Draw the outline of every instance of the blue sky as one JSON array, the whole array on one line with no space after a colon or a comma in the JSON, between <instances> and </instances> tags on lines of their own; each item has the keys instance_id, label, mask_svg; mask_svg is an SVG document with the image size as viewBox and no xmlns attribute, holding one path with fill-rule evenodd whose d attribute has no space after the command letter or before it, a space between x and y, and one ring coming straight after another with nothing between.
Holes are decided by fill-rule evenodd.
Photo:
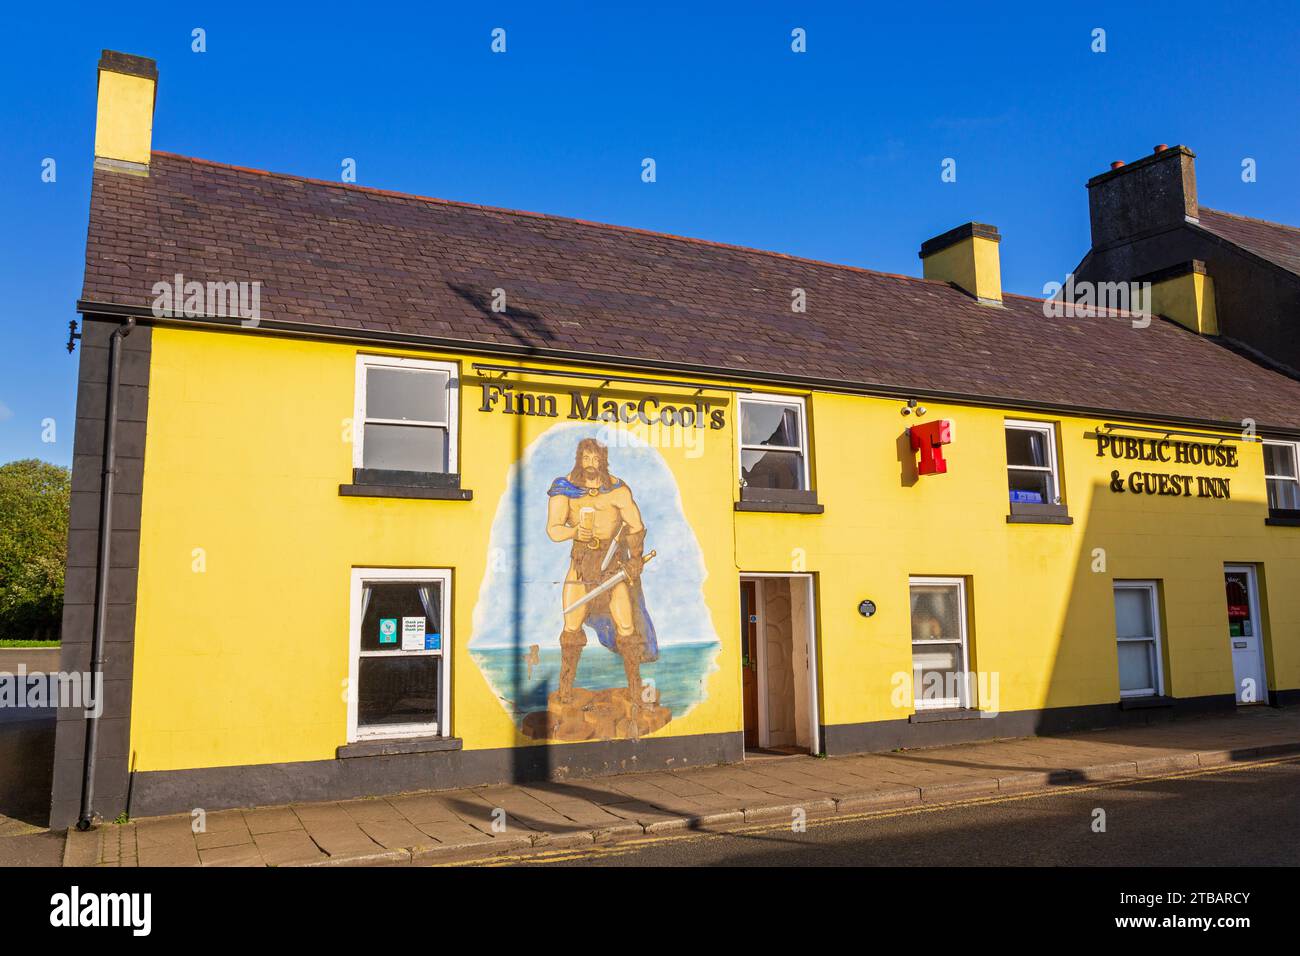
<instances>
[{"instance_id":1,"label":"blue sky","mask_svg":"<svg viewBox=\"0 0 1300 956\"><path fill-rule=\"evenodd\" d=\"M1199 194L1204 205L1299 224L1300 87L1295 78L1300 25L1290 4L1122 3L1045 4L1009 2L973 4L758 3L732 4L326 4L279 8L270 4L24 4L6 10L0 96L0 244L0 286L8 313L0 359L0 462L29 455L66 464L71 461L76 359L62 351L81 285L94 127L96 63L102 47L155 57L160 67L154 148L255 167L336 180L344 157L356 158L359 184L643 227L915 275L920 241L972 218L1000 227L1005 288L1034 295L1074 266L1089 244L1085 181L1116 159L1134 160L1159 143L1190 145L1198 154ZM798 26L807 32L807 53L793 54L789 33ZM656 159L657 183L640 181L642 158ZM505 28L507 53L490 52L491 30ZM207 53L191 53L191 30L206 30ZM1258 161L1258 181L1240 181L1244 157ZM944 158L957 161L957 182L939 178ZM41 182L42 160L57 161L57 181ZM1091 52L1093 29L1106 30L1106 53ZM44 419L55 419L56 442L40 440Z\"/></svg>"}]
</instances>

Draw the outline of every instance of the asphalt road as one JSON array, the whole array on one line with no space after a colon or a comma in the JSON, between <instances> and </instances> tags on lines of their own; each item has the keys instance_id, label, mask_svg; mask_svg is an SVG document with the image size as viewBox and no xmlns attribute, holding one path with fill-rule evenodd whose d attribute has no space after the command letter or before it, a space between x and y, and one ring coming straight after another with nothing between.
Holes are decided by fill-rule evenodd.
<instances>
[{"instance_id":1,"label":"asphalt road","mask_svg":"<svg viewBox=\"0 0 1300 956\"><path fill-rule=\"evenodd\" d=\"M63 835L52 835L43 829L48 822L49 798L52 774L55 713L52 709L29 710L0 708L0 866L57 865L62 858Z\"/></svg>"},{"instance_id":2,"label":"asphalt road","mask_svg":"<svg viewBox=\"0 0 1300 956\"><path fill-rule=\"evenodd\" d=\"M850 819L810 820L805 833L793 833L789 825L722 834L668 837L644 844L555 853L519 863L536 866L1027 866L1209 866L1300 865L1300 760L1293 759L1126 783L1067 788L1046 793L880 813ZM1097 808L1105 811L1105 833L1092 831Z\"/></svg>"}]
</instances>

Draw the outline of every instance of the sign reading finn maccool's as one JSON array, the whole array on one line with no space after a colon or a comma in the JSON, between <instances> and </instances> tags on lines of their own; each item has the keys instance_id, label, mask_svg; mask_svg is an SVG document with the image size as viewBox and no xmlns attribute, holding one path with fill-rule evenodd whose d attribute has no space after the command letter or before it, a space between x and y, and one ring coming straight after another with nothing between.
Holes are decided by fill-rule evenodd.
<instances>
[{"instance_id":1,"label":"sign reading finn maccool's","mask_svg":"<svg viewBox=\"0 0 1300 956\"><path fill-rule=\"evenodd\" d=\"M1108 453L1115 459L1228 468L1238 468L1239 461L1236 446L1154 438L1141 438L1099 433L1094 435L1097 445L1097 457L1103 457ZM1120 493L1127 491L1138 494L1226 499L1230 497L1230 478L1132 470L1125 478L1119 470L1112 470L1110 478L1110 491Z\"/></svg>"},{"instance_id":2,"label":"sign reading finn maccool's","mask_svg":"<svg viewBox=\"0 0 1300 956\"><path fill-rule=\"evenodd\" d=\"M697 399L692 404L679 406L663 403L653 397L644 397L637 401L620 401L604 398L599 390L584 392L570 392L568 418L593 421L670 425L718 430L725 427L725 411ZM490 412L499 407L503 413L556 418L559 414L555 395L516 391L509 383L482 383L482 402L477 411Z\"/></svg>"}]
</instances>

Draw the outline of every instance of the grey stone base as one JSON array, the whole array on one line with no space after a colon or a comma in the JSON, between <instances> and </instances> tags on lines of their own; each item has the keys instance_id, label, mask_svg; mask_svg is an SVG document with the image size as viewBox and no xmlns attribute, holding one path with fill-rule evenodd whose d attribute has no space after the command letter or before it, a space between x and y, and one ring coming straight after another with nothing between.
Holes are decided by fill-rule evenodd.
<instances>
[{"instance_id":1,"label":"grey stone base","mask_svg":"<svg viewBox=\"0 0 1300 956\"><path fill-rule=\"evenodd\" d=\"M1142 709L1123 708L1117 703L1007 712L980 719L913 722L904 717L897 720L822 726L822 738L827 755L874 752L972 742L991 739L1046 735L1151 723L1196 713L1231 713L1237 705L1232 694L1187 698L1172 698L1172 706Z\"/></svg>"},{"instance_id":2,"label":"grey stone base","mask_svg":"<svg viewBox=\"0 0 1300 956\"><path fill-rule=\"evenodd\" d=\"M690 736L479 750L464 750L287 763L134 773L132 781L129 811L132 816L150 816L186 812L199 808L210 810L365 797L420 790L452 789L491 784L533 782L736 762L744 758L742 732Z\"/></svg>"}]
</instances>

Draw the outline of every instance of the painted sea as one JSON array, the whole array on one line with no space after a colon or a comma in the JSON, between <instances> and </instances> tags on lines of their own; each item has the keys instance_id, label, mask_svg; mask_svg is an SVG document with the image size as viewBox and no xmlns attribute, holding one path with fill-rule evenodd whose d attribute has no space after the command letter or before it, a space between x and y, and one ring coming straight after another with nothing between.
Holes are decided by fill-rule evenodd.
<instances>
[{"instance_id":1,"label":"painted sea","mask_svg":"<svg viewBox=\"0 0 1300 956\"><path fill-rule=\"evenodd\" d=\"M518 723L526 713L546 709L549 695L558 687L561 653L558 647L542 647L530 679L526 661L527 649L508 647L470 647L470 653L514 720ZM708 675L717 669L716 658L721 648L718 642L661 645L658 662L641 665L642 681L651 681L660 694L660 703L671 710L674 719L679 718L705 698ZM626 681L621 658L592 640L581 656L575 682L576 686L592 690L626 686Z\"/></svg>"}]
</instances>

